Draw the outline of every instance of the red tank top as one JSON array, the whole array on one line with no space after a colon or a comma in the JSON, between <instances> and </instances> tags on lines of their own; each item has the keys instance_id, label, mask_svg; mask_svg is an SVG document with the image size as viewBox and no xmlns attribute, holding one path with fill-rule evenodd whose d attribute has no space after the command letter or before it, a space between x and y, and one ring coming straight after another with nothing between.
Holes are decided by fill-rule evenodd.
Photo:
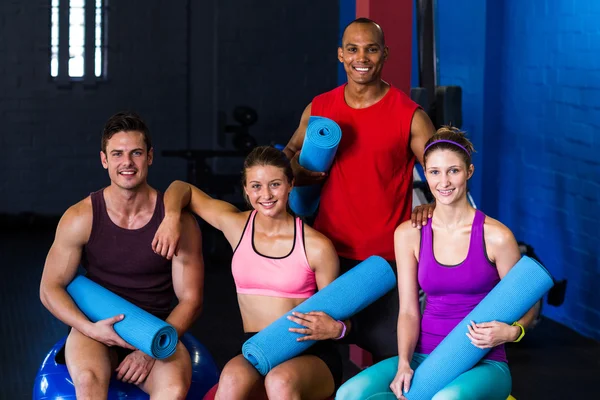
<instances>
[{"instance_id":1,"label":"red tank top","mask_svg":"<svg viewBox=\"0 0 600 400\"><path fill-rule=\"evenodd\" d=\"M102 189L91 194L91 198L93 210L93 219L92 230L88 242L85 246L82 257L82 265L86 269L88 278L141 308L162 319L166 319L172 309L171 305L174 298L171 271L171 262L153 252L151 245L154 235L164 217L164 207L162 194L158 192L154 213L149 222L144 226L138 229L124 229L112 222L107 211Z\"/></svg>"},{"instance_id":2,"label":"red tank top","mask_svg":"<svg viewBox=\"0 0 600 400\"><path fill-rule=\"evenodd\" d=\"M413 115L418 105L400 90L392 87L380 101L368 108L354 109L346 104L344 96L345 84L335 89L314 98L311 108L312 115L327 117L338 123L342 131L342 138L328 178L322 189L319 210L314 227L332 240L339 255L350 259L363 260L372 255L378 255L388 260L394 260L393 231L403 221L409 219L412 207L412 175L415 158L410 148L410 128Z\"/></svg>"}]
</instances>

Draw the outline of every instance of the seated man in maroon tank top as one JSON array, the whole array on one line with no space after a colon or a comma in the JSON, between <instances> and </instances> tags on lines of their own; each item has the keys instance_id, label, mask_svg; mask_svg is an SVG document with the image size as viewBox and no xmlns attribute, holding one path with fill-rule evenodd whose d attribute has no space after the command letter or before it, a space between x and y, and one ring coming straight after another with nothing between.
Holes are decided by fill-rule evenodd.
<instances>
[{"instance_id":1,"label":"seated man in maroon tank top","mask_svg":"<svg viewBox=\"0 0 600 400\"><path fill-rule=\"evenodd\" d=\"M283 152L292 160L296 185L323 182L320 205L313 227L333 241L340 259L340 269L343 273L375 253L394 264L394 230L401 222L410 219L412 200L412 177L415 158L422 164L424 145L434 132L434 127L426 113L404 93L381 79L382 69L389 53L381 27L370 19L360 18L349 24L343 33L342 46L338 48L338 58L347 72L347 84L315 97L303 112L299 126ZM396 355L396 324L398 313L398 292L391 292L352 318L348 340L373 353L374 359L379 360ZM341 127L342 137L336 156L328 175L304 169L298 165L297 158L303 143L310 116L320 116L332 119Z\"/></svg>"},{"instance_id":2,"label":"seated man in maroon tank top","mask_svg":"<svg viewBox=\"0 0 600 400\"><path fill-rule=\"evenodd\" d=\"M151 140L145 123L135 113L118 113L109 119L105 126L102 138L101 163L108 172L111 182L109 186L92 194L68 209L58 225L55 240L48 254L41 282L40 295L43 303L53 315L72 328L66 342L64 356L78 399L106 399L110 377L115 370L118 379L137 385L154 399L184 399L191 383L191 362L189 353L179 341L175 354L166 360L156 360L127 344L113 329L113 325L125 317L120 315L93 323L79 310L65 289L75 276L80 262L87 272L87 277L136 305L173 325L181 337L200 313L203 296L203 266L200 231L193 217L188 214L182 215L181 224L184 232L177 255L171 260L167 260L154 253L149 245L164 216L163 195L147 184L148 169L153 159ZM171 305L176 296L178 303L173 309Z\"/></svg>"}]
</instances>

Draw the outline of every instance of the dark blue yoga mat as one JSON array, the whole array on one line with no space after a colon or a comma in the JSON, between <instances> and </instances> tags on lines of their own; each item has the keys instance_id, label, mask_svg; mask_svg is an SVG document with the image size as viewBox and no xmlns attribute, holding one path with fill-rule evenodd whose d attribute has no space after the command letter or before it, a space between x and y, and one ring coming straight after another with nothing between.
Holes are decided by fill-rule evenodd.
<instances>
[{"instance_id":1,"label":"dark blue yoga mat","mask_svg":"<svg viewBox=\"0 0 600 400\"><path fill-rule=\"evenodd\" d=\"M316 341L303 341L299 343L296 339L302 335L288 331L290 327L297 328L301 326L285 318L294 311L305 313L312 311L323 311L335 319L344 320L357 313L392 289L397 284L394 272L387 261L377 256L372 256L339 277L334 281L248 340L243 344L242 351L244 356L262 375L266 375L275 366L296 356L311 346Z\"/></svg>"},{"instance_id":2,"label":"dark blue yoga mat","mask_svg":"<svg viewBox=\"0 0 600 400\"><path fill-rule=\"evenodd\" d=\"M178 341L177 332L173 326L134 305L94 282L83 276L77 276L67 287L67 291L81 311L93 322L123 314L125 318L113 325L114 329L121 338L131 345L152 357L159 359L167 358L175 352Z\"/></svg>"},{"instance_id":3,"label":"dark blue yoga mat","mask_svg":"<svg viewBox=\"0 0 600 400\"><path fill-rule=\"evenodd\" d=\"M327 118L321 117L311 116L306 131L305 137L299 159L299 164L310 171L327 172L332 165L342 134L341 130L337 123ZM294 187L290 195L289 201L290 207L296 215L303 216L310 216L314 214L318 207L320 197L321 185L312 185L306 186Z\"/></svg>"},{"instance_id":4,"label":"dark blue yoga mat","mask_svg":"<svg viewBox=\"0 0 600 400\"><path fill-rule=\"evenodd\" d=\"M553 285L553 279L545 268L536 261L526 256L524 256L488 294L450 333L415 371L410 389L405 395L409 400L429 400L438 392L460 375L475 366L491 349L480 349L471 344L467 336L469 320L477 323L493 321L497 321L510 324L522 317Z\"/></svg>"}]
</instances>

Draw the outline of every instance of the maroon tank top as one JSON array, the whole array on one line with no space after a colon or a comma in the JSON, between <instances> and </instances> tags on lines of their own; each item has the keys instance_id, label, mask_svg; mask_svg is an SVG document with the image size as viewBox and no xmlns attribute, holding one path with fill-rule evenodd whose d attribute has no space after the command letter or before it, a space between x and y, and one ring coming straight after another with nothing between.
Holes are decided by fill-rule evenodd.
<instances>
[{"instance_id":1,"label":"maroon tank top","mask_svg":"<svg viewBox=\"0 0 600 400\"><path fill-rule=\"evenodd\" d=\"M138 229L124 229L112 222L107 211L102 189L91 194L91 198L93 210L93 223L89 241L85 246L82 257L82 265L86 269L88 278L141 308L162 319L166 319L172 308L172 303L174 299L170 261L154 253L151 247L152 240L164 216L164 206L162 193L157 192L156 204L153 215L146 225Z\"/></svg>"}]
</instances>

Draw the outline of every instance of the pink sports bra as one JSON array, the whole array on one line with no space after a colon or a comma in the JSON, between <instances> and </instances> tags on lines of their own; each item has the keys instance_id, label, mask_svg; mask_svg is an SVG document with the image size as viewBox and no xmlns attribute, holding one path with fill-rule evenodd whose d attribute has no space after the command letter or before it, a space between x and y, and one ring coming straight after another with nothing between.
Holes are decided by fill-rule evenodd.
<instances>
[{"instance_id":1,"label":"pink sports bra","mask_svg":"<svg viewBox=\"0 0 600 400\"><path fill-rule=\"evenodd\" d=\"M260 254L254 246L254 222L256 214L256 209L250 215L239 243L234 251L232 262L232 272L236 286L237 293L288 298L307 298L313 295L317 289L314 271L310 267L306 255L304 243L304 226L300 218L295 218L294 243L289 254L283 257L271 257Z\"/></svg>"}]
</instances>

